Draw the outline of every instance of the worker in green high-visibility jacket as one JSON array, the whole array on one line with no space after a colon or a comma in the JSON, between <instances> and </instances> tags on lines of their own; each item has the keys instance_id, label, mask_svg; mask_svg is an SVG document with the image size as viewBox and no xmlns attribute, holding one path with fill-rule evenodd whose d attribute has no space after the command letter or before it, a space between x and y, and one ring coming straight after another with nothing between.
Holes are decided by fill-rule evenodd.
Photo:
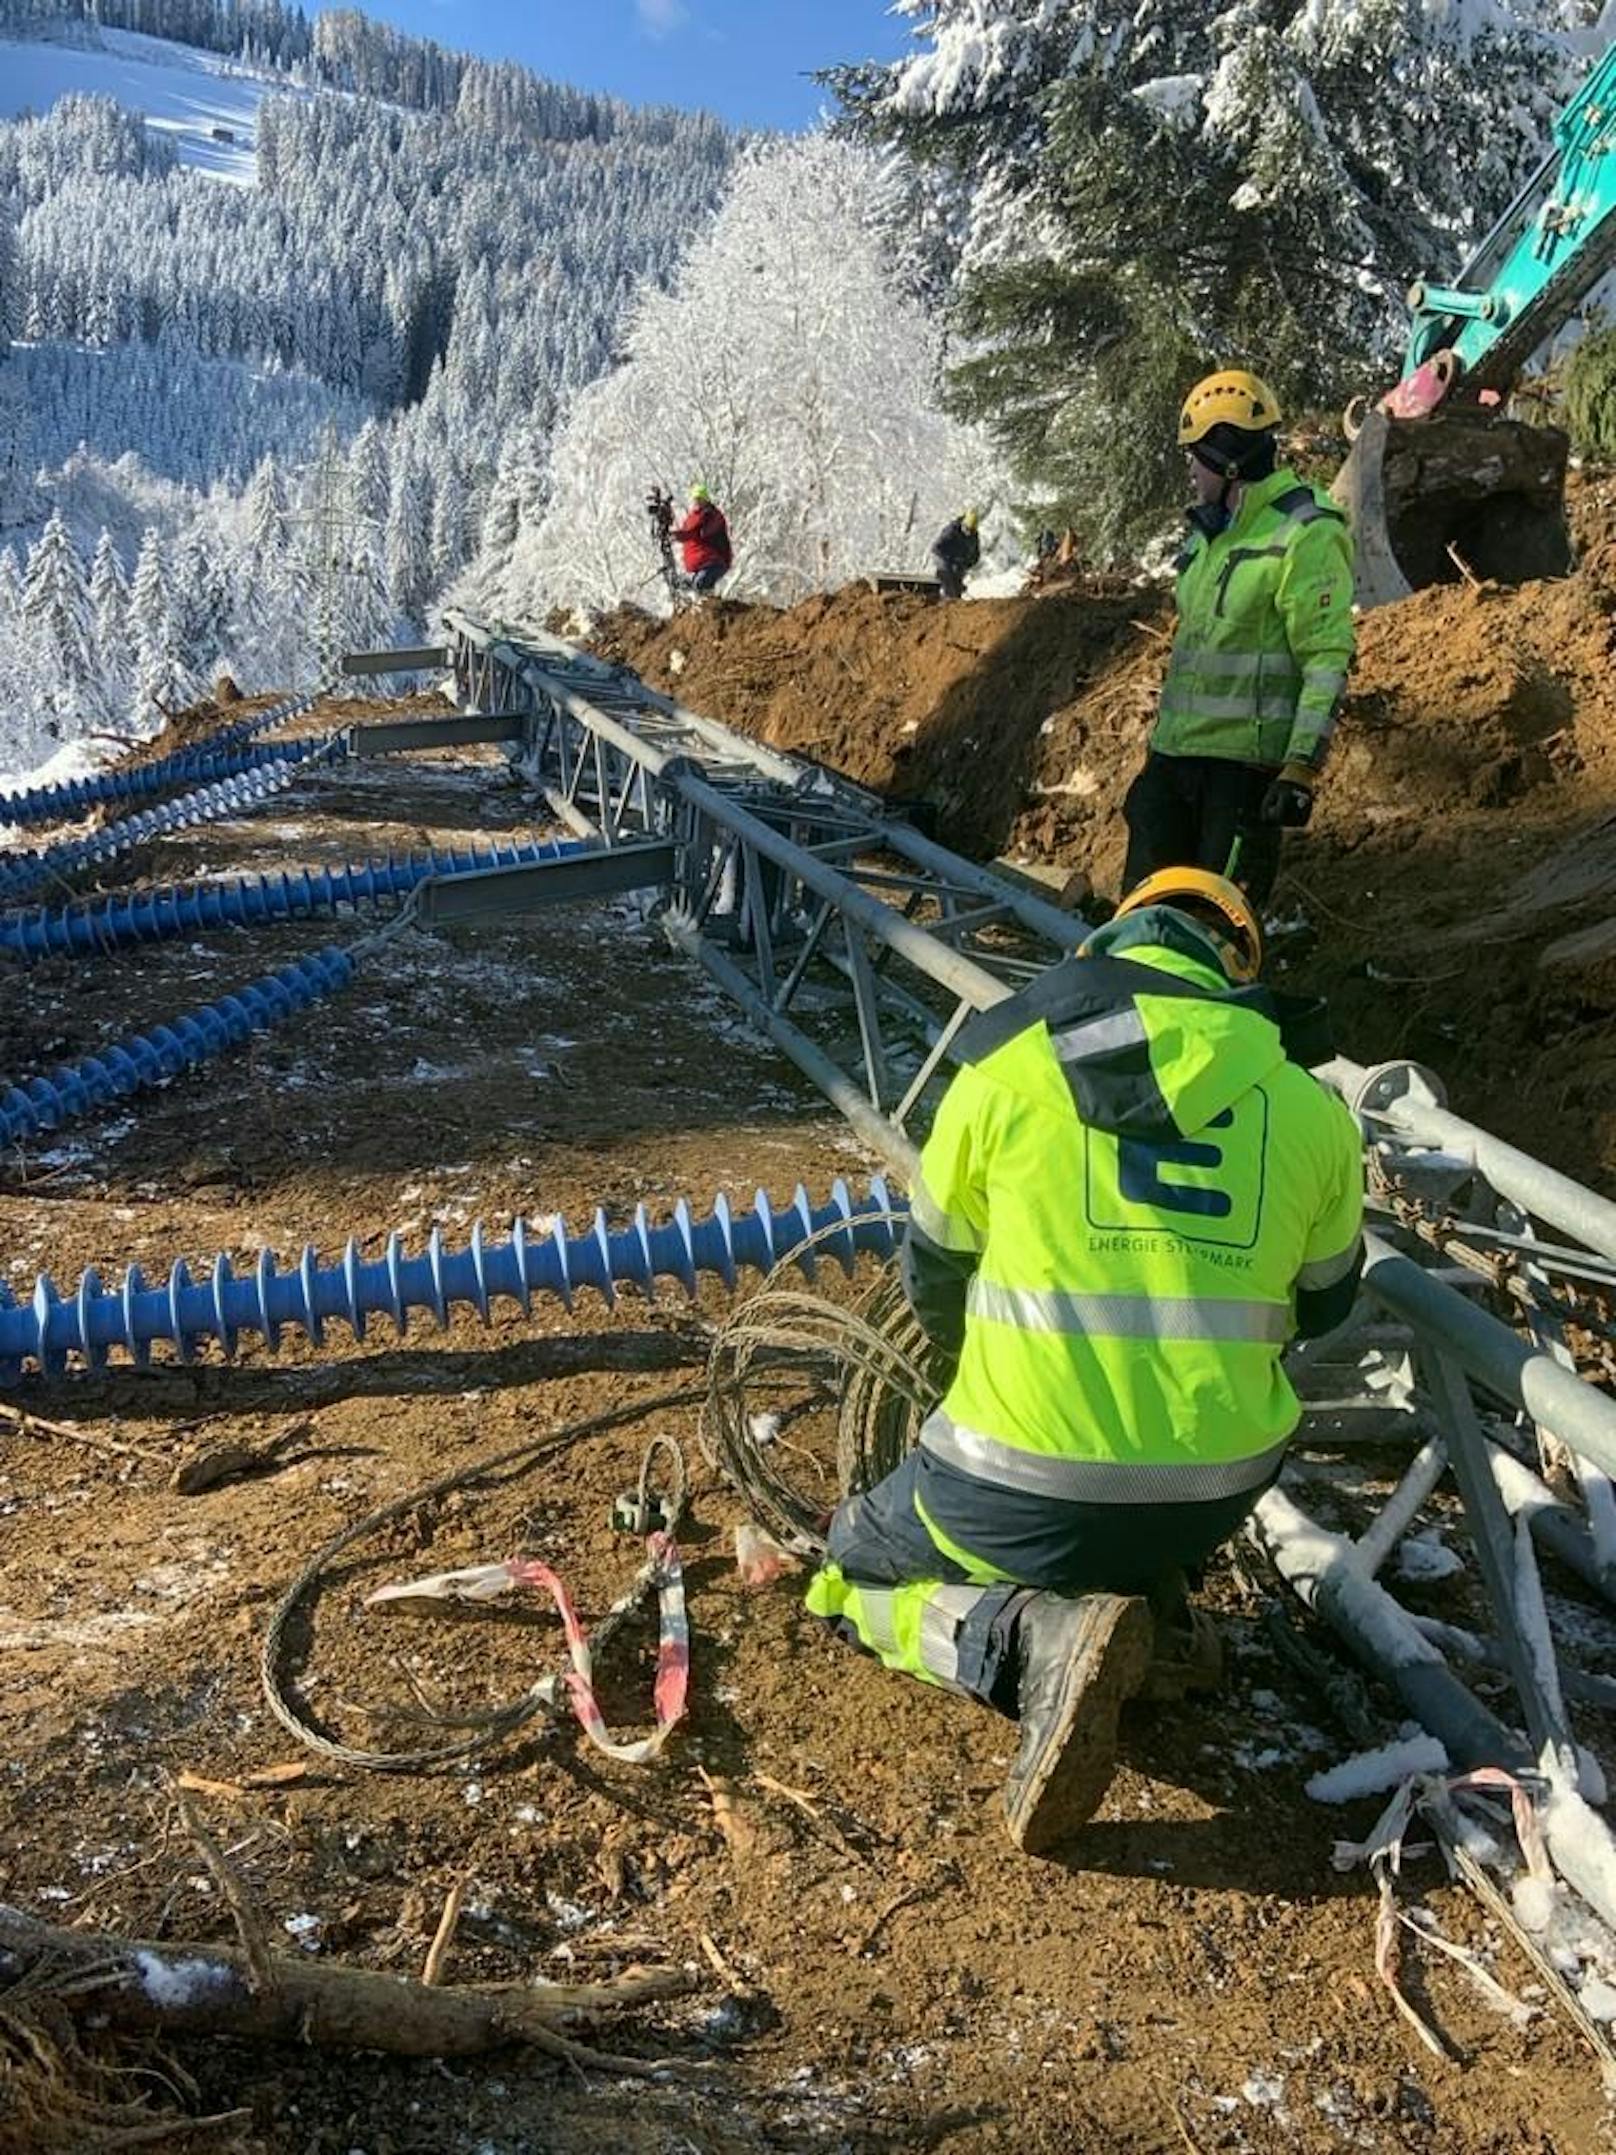
<instances>
[{"instance_id":1,"label":"worker in green high-visibility jacket","mask_svg":"<svg viewBox=\"0 0 1616 2155\"><path fill-rule=\"evenodd\" d=\"M1362 1267L1363 1158L1355 1120L1308 1072L1330 1052L1319 1007L1260 988L1261 925L1240 890L1208 872L1186 868L1147 881L1082 951L961 1033L961 1062L923 1154L901 1260L906 1294L930 1337L959 1358L952 1382L901 1467L836 1510L807 1605L889 1666L992 1704L1019 1719L1021 1740L1004 1795L1010 1836L1027 1851L1047 1850L1093 1813L1112 1774L1120 1705L1148 1679L1163 1633L1181 1612L1183 1578L1235 1531L1277 1472L1300 1409L1280 1362L1289 1340L1330 1330L1348 1314Z\"/></svg>"},{"instance_id":2,"label":"worker in green high-visibility jacket","mask_svg":"<svg viewBox=\"0 0 1616 2155\"><path fill-rule=\"evenodd\" d=\"M1231 369L1205 378L1186 397L1177 429L1195 495L1177 581L1178 626L1147 758L1124 803L1129 835L1124 891L1160 868L1192 862L1233 878L1260 905L1273 889L1285 830L1308 822L1354 650L1352 541L1348 524L1329 498L1277 463L1279 406L1272 390L1255 375Z\"/></svg>"}]
</instances>

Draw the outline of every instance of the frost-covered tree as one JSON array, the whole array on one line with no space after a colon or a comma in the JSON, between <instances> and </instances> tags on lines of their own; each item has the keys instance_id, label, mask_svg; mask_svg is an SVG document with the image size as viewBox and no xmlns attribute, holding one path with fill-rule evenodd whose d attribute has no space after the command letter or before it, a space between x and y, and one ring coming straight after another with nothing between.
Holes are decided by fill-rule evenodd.
<instances>
[{"instance_id":1,"label":"frost-covered tree","mask_svg":"<svg viewBox=\"0 0 1616 2155\"><path fill-rule=\"evenodd\" d=\"M353 513L379 532L386 518L389 499L389 463L387 443L381 429L374 420L367 420L355 437L348 458L348 497Z\"/></svg>"},{"instance_id":2,"label":"frost-covered tree","mask_svg":"<svg viewBox=\"0 0 1616 2155\"><path fill-rule=\"evenodd\" d=\"M286 496L279 469L273 457L266 457L255 472L246 497L247 539L252 555L263 561L272 562L287 551L290 534Z\"/></svg>"},{"instance_id":3,"label":"frost-covered tree","mask_svg":"<svg viewBox=\"0 0 1616 2155\"><path fill-rule=\"evenodd\" d=\"M126 707L131 684L129 658L129 593L118 550L108 528L101 529L90 573L90 590L101 705L108 717Z\"/></svg>"},{"instance_id":4,"label":"frost-covered tree","mask_svg":"<svg viewBox=\"0 0 1616 2155\"><path fill-rule=\"evenodd\" d=\"M415 466L396 468L386 524L384 557L389 588L394 605L406 618L420 624L433 586L431 543L431 500L428 483Z\"/></svg>"},{"instance_id":5,"label":"frost-covered tree","mask_svg":"<svg viewBox=\"0 0 1616 2155\"><path fill-rule=\"evenodd\" d=\"M96 675L94 617L85 570L60 511L53 511L38 542L29 554L23 576L21 610L45 641L56 677L67 692L80 697Z\"/></svg>"},{"instance_id":6,"label":"frost-covered tree","mask_svg":"<svg viewBox=\"0 0 1616 2155\"><path fill-rule=\"evenodd\" d=\"M216 556L194 525L175 552L169 587L172 650L182 671L194 682L204 682L216 666L226 638L232 609L229 583Z\"/></svg>"},{"instance_id":7,"label":"frost-covered tree","mask_svg":"<svg viewBox=\"0 0 1616 2155\"><path fill-rule=\"evenodd\" d=\"M19 354L0 362L0 531L15 530L32 522L37 512L39 498L34 483L34 430Z\"/></svg>"},{"instance_id":8,"label":"frost-covered tree","mask_svg":"<svg viewBox=\"0 0 1616 2155\"><path fill-rule=\"evenodd\" d=\"M535 527L520 529L490 596L510 611L531 614L554 602L596 604L650 591L657 574L643 506L648 482L705 480L729 515L737 550L731 591L788 600L876 565L924 562L929 541L948 516L991 490L990 467L980 438L943 415L934 399L942 332L888 274L890 249L876 218L880 178L875 158L848 144L817 136L761 148L747 158L716 224L693 247L672 291L643 290L628 323L625 364L579 398L555 446L547 508Z\"/></svg>"},{"instance_id":9,"label":"frost-covered tree","mask_svg":"<svg viewBox=\"0 0 1616 2155\"><path fill-rule=\"evenodd\" d=\"M1536 160L1581 62L1572 0L1499 0L1432 7L1419 0L1147 0L1119 16L1094 0L899 0L898 12L917 18L916 49L891 66L843 70L834 78L854 133L904 150L924 178L921 256L954 264L961 276L958 324L971 344L955 386L962 409L993 422L1027 480L1041 482L1104 544L1122 544L1177 485L1160 443L1185 374L1210 360L1248 360L1293 396L1334 397L1348 375L1391 359L1403 328L1402 289L1420 271L1447 277Z\"/></svg>"},{"instance_id":10,"label":"frost-covered tree","mask_svg":"<svg viewBox=\"0 0 1616 2155\"><path fill-rule=\"evenodd\" d=\"M165 711L184 699L174 678L173 631L169 583L160 535L155 528L148 528L143 536L130 588L128 615L130 627L129 647L136 684L132 710L137 723L153 723L155 702Z\"/></svg>"}]
</instances>

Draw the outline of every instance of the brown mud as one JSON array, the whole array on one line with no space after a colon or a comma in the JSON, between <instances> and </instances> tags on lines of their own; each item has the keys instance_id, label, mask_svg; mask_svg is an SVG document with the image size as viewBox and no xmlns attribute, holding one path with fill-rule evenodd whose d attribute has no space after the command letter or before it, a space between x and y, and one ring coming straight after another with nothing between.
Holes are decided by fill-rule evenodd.
<instances>
[{"instance_id":1,"label":"brown mud","mask_svg":"<svg viewBox=\"0 0 1616 2155\"><path fill-rule=\"evenodd\" d=\"M153 1938L229 1938L231 1920L174 1815L171 1775L222 1784L200 1804L269 1930L284 1947L417 1974L449 1889L468 1889L449 1979L522 1980L665 1960L692 1973L692 1997L600 2032L611 2047L699 2062L694 2080L638 2085L514 2053L447 2067L211 2041L172 2046L202 2112L246 2106L250 2123L194 2144L302 2155L525 2155L542 2150L934 2149L1121 2155L1348 2149L1577 2155L1612 2143L1595 2061L1543 2002L1518 2026L1433 1955L1410 1978L1453 2053L1425 2054L1374 1978L1374 1895L1330 1850L1373 1822L1374 1801L1328 1811L1305 1798L1306 1775L1354 1747L1288 1660L1251 1584L1225 1566L1208 1583L1230 1646L1226 1687L1211 1699L1134 1710L1101 1819L1059 1864L1015 1858L998 1823L1009 1724L853 1657L804 1617L794 1585L743 1591L730 1552L740 1506L701 1463L688 1404L584 1444L541 1474L415 1512L343 1560L293 1646L304 1708L351 1743L415 1741L414 1714L506 1699L558 1664L558 1627L536 1603L442 1617L362 1608L374 1585L523 1550L554 1562L597 1622L638 1561L608 1520L652 1430L677 1436L692 1466L693 1717L650 1769L613 1765L545 1722L448 1773L378 1777L304 1753L265 1708L256 1662L269 1612L323 1538L426 1480L587 1415L699 1381L704 1332L730 1305L714 1285L697 1303L539 1305L428 1329L239 1351L7 1386L6 1397L81 1434L0 1429L0 1895L51 1920ZM700 982L629 901L369 942L350 992L117 1113L7 1156L0 1182L5 1278L22 1295L46 1266L66 1293L80 1272L297 1250L508 1229L512 1215L588 1217L864 1176L872 1164L825 1105ZM1281 904L1308 917L1288 964L1336 989L1356 1053L1434 1042L1483 1016L1516 1043L1449 1070L1466 1103L1578 1164L1574 1130L1608 1132L1603 1103L1554 1102L1540 1072L1610 1055L1608 1017L1539 984L1544 940L1603 917L1598 822L1613 812L1605 587L1591 577L1533 593L1439 595L1372 625L1330 794ZM1158 600L1101 593L935 611L854 594L768 618L719 607L674 631L618 620L614 646L718 716L764 712L775 737L938 806L945 836L1115 872L1114 811L1143 737L1162 624ZM254 818L181 836L126 865L128 877L235 871L537 831L541 809L491 754L314 773ZM374 915L180 941L93 964L6 968L6 1075L43 1070L254 978L307 949L373 937ZM1412 1867L1408 1893L1529 1997L1534 1970L1429 1859ZM646 1725L655 1633L641 1618L604 1659L601 1700L615 1725ZM1298 1459L1311 1506L1340 1523L1386 1463L1322 1453ZM1616 1625L1583 1613L1583 1660L1616 1674ZM740 1823L721 1833L698 1765L736 1785ZM252 1472L217 1482L194 1470L234 1446L259 1455ZM1368 967L1408 974L1395 1017ZM307 1774L265 1790L247 1776L295 1759ZM1450 1584L1410 1598L1452 1614Z\"/></svg>"},{"instance_id":2,"label":"brown mud","mask_svg":"<svg viewBox=\"0 0 1616 2155\"><path fill-rule=\"evenodd\" d=\"M1616 939L1558 947L1616 913L1616 475L1583 476L1572 500L1581 567L1571 578L1517 588L1442 586L1360 619L1360 651L1312 827L1292 842L1273 906L1275 965L1291 981L1329 994L1343 1048L1364 1062L1411 1054L1437 1067L1463 1111L1527 1136L1537 1150L1608 1189L1616 1186ZM659 687L777 744L820 757L899 800L930 802L939 836L969 853L1072 865L1114 896L1124 853L1121 804L1144 752L1172 626L1168 595L1144 585L1128 596L1067 591L943 607L923 598L850 589L781 612L720 602L665 623L624 608L598 625L595 648L638 667Z\"/></svg>"}]
</instances>

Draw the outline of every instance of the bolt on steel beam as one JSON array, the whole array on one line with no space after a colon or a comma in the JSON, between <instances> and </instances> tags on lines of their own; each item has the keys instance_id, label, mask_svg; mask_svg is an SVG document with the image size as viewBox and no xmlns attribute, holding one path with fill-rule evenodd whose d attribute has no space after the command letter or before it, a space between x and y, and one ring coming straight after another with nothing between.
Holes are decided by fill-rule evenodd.
<instances>
[{"instance_id":1,"label":"bolt on steel beam","mask_svg":"<svg viewBox=\"0 0 1616 2155\"><path fill-rule=\"evenodd\" d=\"M1315 1076L1341 1094L1356 1113L1418 1143L1452 1152L1469 1161L1492 1187L1531 1214L1568 1233L1605 1257L1616 1260L1616 1204L1446 1109L1439 1096L1441 1087L1416 1065L1401 1063L1368 1068L1339 1056L1315 1070Z\"/></svg>"}]
</instances>

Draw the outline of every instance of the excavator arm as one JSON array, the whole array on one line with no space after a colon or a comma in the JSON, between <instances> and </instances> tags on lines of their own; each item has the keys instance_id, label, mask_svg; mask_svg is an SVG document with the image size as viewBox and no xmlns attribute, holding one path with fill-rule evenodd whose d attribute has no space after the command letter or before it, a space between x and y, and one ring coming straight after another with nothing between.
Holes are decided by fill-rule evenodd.
<instances>
[{"instance_id":1,"label":"excavator arm","mask_svg":"<svg viewBox=\"0 0 1616 2155\"><path fill-rule=\"evenodd\" d=\"M1473 575L1508 582L1566 573L1573 558L1563 510L1568 443L1563 433L1505 418L1498 409L1532 356L1559 330L1616 262L1616 48L1610 46L1555 122L1551 151L1464 266L1452 287L1420 282L1409 291L1411 325L1403 378L1367 417L1332 491L1349 515L1357 537L1357 597L1364 607L1395 601L1419 586Z\"/></svg>"},{"instance_id":2,"label":"excavator arm","mask_svg":"<svg viewBox=\"0 0 1616 2155\"><path fill-rule=\"evenodd\" d=\"M1616 49L1611 45L1554 125L1552 150L1463 268L1453 288L1417 282L1408 295L1412 318L1405 377L1446 349L1456 354L1463 389L1508 391L1531 356L1561 328L1616 261Z\"/></svg>"}]
</instances>

